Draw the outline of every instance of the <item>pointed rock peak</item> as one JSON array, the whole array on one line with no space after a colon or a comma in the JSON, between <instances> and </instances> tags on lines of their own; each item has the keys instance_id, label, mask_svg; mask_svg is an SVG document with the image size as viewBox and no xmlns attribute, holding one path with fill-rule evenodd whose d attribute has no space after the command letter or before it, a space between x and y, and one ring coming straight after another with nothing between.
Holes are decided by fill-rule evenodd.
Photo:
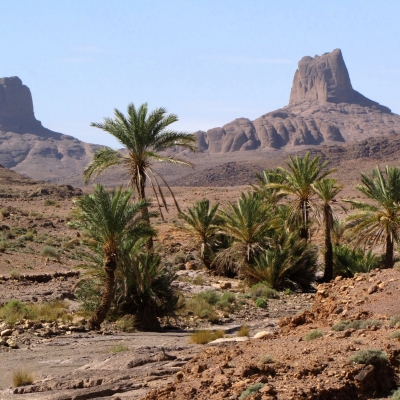
<instances>
[{"instance_id":1,"label":"pointed rock peak","mask_svg":"<svg viewBox=\"0 0 400 400\"><path fill-rule=\"evenodd\" d=\"M34 131L37 129L42 127L40 121L35 119L31 93L28 87L22 84L21 78L16 77L8 77L4 78L0 78L0 130L5 131L23 132L29 130Z\"/></svg>"},{"instance_id":2,"label":"pointed rock peak","mask_svg":"<svg viewBox=\"0 0 400 400\"><path fill-rule=\"evenodd\" d=\"M340 49L336 49L329 53L326 53L320 56L311 57L307 56L302 58L298 64L298 68L295 73L291 91L289 105L304 102L322 101L325 102L358 104L364 107L370 107L378 109L382 112L391 112L390 109L365 97L353 89L350 79L349 74Z\"/></svg>"}]
</instances>

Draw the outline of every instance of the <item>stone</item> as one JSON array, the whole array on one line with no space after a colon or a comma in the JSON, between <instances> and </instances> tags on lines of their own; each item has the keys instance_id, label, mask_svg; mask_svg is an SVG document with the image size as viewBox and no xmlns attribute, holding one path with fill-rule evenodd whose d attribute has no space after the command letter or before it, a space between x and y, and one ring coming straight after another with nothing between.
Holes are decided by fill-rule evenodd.
<instances>
[{"instance_id":1,"label":"stone","mask_svg":"<svg viewBox=\"0 0 400 400\"><path fill-rule=\"evenodd\" d=\"M262 339L274 336L275 334L274 332L268 331L261 331L257 333L252 337L255 339Z\"/></svg>"},{"instance_id":2,"label":"stone","mask_svg":"<svg viewBox=\"0 0 400 400\"><path fill-rule=\"evenodd\" d=\"M368 365L357 374L354 378L355 380L359 382L363 382L370 377L373 372L374 372L375 368L373 365Z\"/></svg>"},{"instance_id":3,"label":"stone","mask_svg":"<svg viewBox=\"0 0 400 400\"><path fill-rule=\"evenodd\" d=\"M0 335L1 337L10 336L12 335L13 331L12 329L6 329L2 331L1 331Z\"/></svg>"},{"instance_id":4,"label":"stone","mask_svg":"<svg viewBox=\"0 0 400 400\"><path fill-rule=\"evenodd\" d=\"M378 286L375 284L374 284L370 286L367 291L368 294L372 294L376 292L378 290Z\"/></svg>"},{"instance_id":5,"label":"stone","mask_svg":"<svg viewBox=\"0 0 400 400\"><path fill-rule=\"evenodd\" d=\"M221 282L220 283L220 287L222 290L231 289L232 287L232 286L231 282L223 281Z\"/></svg>"},{"instance_id":6,"label":"stone","mask_svg":"<svg viewBox=\"0 0 400 400\"><path fill-rule=\"evenodd\" d=\"M17 349L19 348L16 340L11 338L6 341L6 342L9 347L13 349Z\"/></svg>"}]
</instances>

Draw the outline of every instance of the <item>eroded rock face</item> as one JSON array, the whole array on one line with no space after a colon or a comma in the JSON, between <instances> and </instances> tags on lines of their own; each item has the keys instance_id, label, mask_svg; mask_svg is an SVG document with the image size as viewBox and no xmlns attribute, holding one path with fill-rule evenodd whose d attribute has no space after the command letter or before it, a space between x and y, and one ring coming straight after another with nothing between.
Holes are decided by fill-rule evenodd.
<instances>
[{"instance_id":1,"label":"eroded rock face","mask_svg":"<svg viewBox=\"0 0 400 400\"><path fill-rule=\"evenodd\" d=\"M390 109L378 103L367 98L352 88L348 71L339 48L330 53L326 53L322 56L304 57L300 60L294 78L288 106L268 113L253 121L243 118L239 118L219 128L196 132L198 143L199 151L211 153L226 153L240 151L260 149L278 149L286 146L313 145L336 142L352 142L374 136L400 133L400 116L392 113Z\"/></svg>"},{"instance_id":2,"label":"eroded rock face","mask_svg":"<svg viewBox=\"0 0 400 400\"><path fill-rule=\"evenodd\" d=\"M390 109L365 97L353 89L350 79L349 74L340 49L336 49L331 52L313 58L308 56L302 58L298 64L298 69L295 73L290 98L289 105L303 102L305 101L310 102L319 101L335 103L344 103L357 104L364 107L370 107L381 111L382 112L391 113Z\"/></svg>"},{"instance_id":3,"label":"eroded rock face","mask_svg":"<svg viewBox=\"0 0 400 400\"><path fill-rule=\"evenodd\" d=\"M82 169L91 161L93 153L99 146L84 143L70 136L52 131L42 126L41 122L35 118L31 92L28 87L23 84L20 78L15 77L0 78L0 164L7 168L11 168L18 172L29 176L35 179L55 179L81 173Z\"/></svg>"},{"instance_id":4,"label":"eroded rock face","mask_svg":"<svg viewBox=\"0 0 400 400\"><path fill-rule=\"evenodd\" d=\"M31 93L28 87L22 84L22 81L18 77L0 78L0 130L8 131L11 130L18 131L30 129L36 129L41 127L40 121L37 121L34 115L33 105Z\"/></svg>"}]
</instances>

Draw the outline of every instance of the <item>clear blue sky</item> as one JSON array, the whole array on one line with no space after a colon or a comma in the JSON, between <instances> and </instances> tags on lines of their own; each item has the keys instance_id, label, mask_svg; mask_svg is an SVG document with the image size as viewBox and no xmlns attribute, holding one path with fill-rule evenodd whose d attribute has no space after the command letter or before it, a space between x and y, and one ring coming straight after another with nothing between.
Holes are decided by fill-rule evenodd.
<instances>
[{"instance_id":1,"label":"clear blue sky","mask_svg":"<svg viewBox=\"0 0 400 400\"><path fill-rule=\"evenodd\" d=\"M32 92L36 116L47 128L77 137L86 142L116 145L107 134L89 126L90 122L100 122L105 116L112 116L114 107L125 111L129 101L138 104L148 101L150 109L161 106L178 115L180 120L174 128L189 131L204 130L225 124L238 117L256 118L288 103L293 76L299 59L306 55L314 56L341 47L354 89L400 114L400 0L350 0L315 1L283 0L276 1L258 0L78 0L0 0L1 20L0 77L19 76Z\"/></svg>"}]
</instances>

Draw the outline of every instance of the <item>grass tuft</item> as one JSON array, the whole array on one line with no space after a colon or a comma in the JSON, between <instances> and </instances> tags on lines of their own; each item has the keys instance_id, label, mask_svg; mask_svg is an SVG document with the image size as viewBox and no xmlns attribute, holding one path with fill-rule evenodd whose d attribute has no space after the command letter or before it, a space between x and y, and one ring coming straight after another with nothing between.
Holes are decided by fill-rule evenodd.
<instances>
[{"instance_id":1,"label":"grass tuft","mask_svg":"<svg viewBox=\"0 0 400 400\"><path fill-rule=\"evenodd\" d=\"M113 353L118 353L128 351L129 349L126 345L122 344L116 344L112 346L111 345L110 351Z\"/></svg>"},{"instance_id":2,"label":"grass tuft","mask_svg":"<svg viewBox=\"0 0 400 400\"><path fill-rule=\"evenodd\" d=\"M252 385L249 388L242 392L239 398L239 400L242 400L249 396L254 395L252 394L257 394L259 391L264 385L263 383L256 383Z\"/></svg>"},{"instance_id":3,"label":"grass tuft","mask_svg":"<svg viewBox=\"0 0 400 400\"><path fill-rule=\"evenodd\" d=\"M260 357L260 362L263 364L269 364L274 363L274 360L272 356L268 355L264 355Z\"/></svg>"},{"instance_id":4,"label":"grass tuft","mask_svg":"<svg viewBox=\"0 0 400 400\"><path fill-rule=\"evenodd\" d=\"M238 337L248 337L250 332L250 330L248 326L246 325L242 326L241 326L237 334Z\"/></svg>"},{"instance_id":5,"label":"grass tuft","mask_svg":"<svg viewBox=\"0 0 400 400\"><path fill-rule=\"evenodd\" d=\"M48 246L44 246L41 251L40 254L42 257L55 259L59 260L60 256L59 252L54 247Z\"/></svg>"},{"instance_id":6,"label":"grass tuft","mask_svg":"<svg viewBox=\"0 0 400 400\"><path fill-rule=\"evenodd\" d=\"M304 336L304 340L309 341L322 337L324 335L322 331L318 329L314 329L309 332Z\"/></svg>"},{"instance_id":7,"label":"grass tuft","mask_svg":"<svg viewBox=\"0 0 400 400\"><path fill-rule=\"evenodd\" d=\"M33 383L34 381L34 377L32 373L27 370L23 369L19 369L14 371L13 371L12 375L13 383L14 387L17 387L29 385Z\"/></svg>"},{"instance_id":8,"label":"grass tuft","mask_svg":"<svg viewBox=\"0 0 400 400\"><path fill-rule=\"evenodd\" d=\"M195 332L190 336L189 341L190 343L199 344L206 344L214 340L224 337L225 333L223 330L218 330L214 331L208 330L200 330Z\"/></svg>"},{"instance_id":9,"label":"grass tuft","mask_svg":"<svg viewBox=\"0 0 400 400\"><path fill-rule=\"evenodd\" d=\"M123 317L116 321L116 328L124 332L131 332L135 330L135 319L134 315L132 315L126 314L128 315L124 315Z\"/></svg>"}]
</instances>

